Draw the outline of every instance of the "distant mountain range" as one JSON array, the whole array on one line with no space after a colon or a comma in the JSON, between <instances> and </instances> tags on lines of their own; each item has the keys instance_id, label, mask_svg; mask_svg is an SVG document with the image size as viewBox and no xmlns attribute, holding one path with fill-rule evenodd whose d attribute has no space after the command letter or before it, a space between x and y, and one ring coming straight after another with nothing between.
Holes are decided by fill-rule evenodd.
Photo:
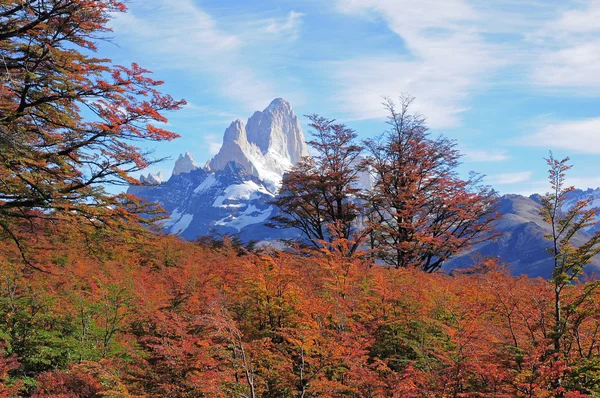
<instances>
[{"instance_id":1,"label":"distant mountain range","mask_svg":"<svg viewBox=\"0 0 600 398\"><path fill-rule=\"evenodd\" d=\"M448 262L444 268L448 270L457 267L464 267L472 264L473 260L481 256L489 256L497 258L503 262L508 263L512 273L517 275L524 274L534 277L542 277L547 278L551 276L553 260L546 250L550 247L550 242L543 236L551 232L549 224L545 223L539 214L541 207L541 196L536 194L529 197L518 195L504 195L499 200L498 210L502 217L495 224L495 229L503 233L497 240L484 243L476 246L470 251ZM569 193L569 199L565 204L566 210L578 202L576 201L591 198L600 198L600 189L586 191L576 190ZM581 233L575 237L574 243L583 243L590 233L594 233L595 227L585 233ZM594 263L589 266L588 271L593 273L600 272L600 260L596 259Z\"/></svg>"},{"instance_id":2,"label":"distant mountain range","mask_svg":"<svg viewBox=\"0 0 600 398\"><path fill-rule=\"evenodd\" d=\"M300 124L290 104L280 98L274 100L263 112L255 112L246 123L240 120L233 121L225 132L221 151L203 167L198 166L189 152L178 157L170 179L165 182L161 174L140 177L141 185L129 187L128 193L159 203L169 212L170 216L163 224L166 231L190 240L205 236L237 235L242 241L271 242L298 237L298 231L273 229L265 225L278 211L269 202L275 197L284 173L304 156L308 156L308 151ZM505 195L499 199L499 211L502 216L496 223L496 229L504 234L496 240L478 245L469 252L446 263L444 268L448 270L467 266L480 256L493 256L508 264L514 274L547 277L551 276L552 260L546 250L550 243L543 236L550 231L539 215L540 196ZM573 206L578 200L592 198L594 207L600 207L600 189L590 189L586 191L576 190L570 193L566 206ZM600 261L596 261L589 269L600 272ZM581 243L586 237L585 233L575 238ZM594 232L596 226L587 232Z\"/></svg>"}]
</instances>

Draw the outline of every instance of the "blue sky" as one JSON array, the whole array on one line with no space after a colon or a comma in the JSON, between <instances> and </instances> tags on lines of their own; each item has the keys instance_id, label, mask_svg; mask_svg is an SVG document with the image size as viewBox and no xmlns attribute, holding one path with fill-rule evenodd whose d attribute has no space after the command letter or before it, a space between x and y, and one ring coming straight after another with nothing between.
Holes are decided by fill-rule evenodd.
<instances>
[{"instance_id":1,"label":"blue sky","mask_svg":"<svg viewBox=\"0 0 600 398\"><path fill-rule=\"evenodd\" d=\"M169 156L173 159L148 170L169 175L178 154L189 150L202 165L218 151L224 130L234 118L246 119L256 110L263 110L276 96L289 100L298 115L318 113L353 127L364 139L385 131L382 97L409 93L416 97L414 108L426 117L433 134L444 134L457 140L464 155L462 171L473 170L487 175L486 181L502 193L530 193L547 191L545 157L551 149L557 157L570 156L574 165L569 182L579 188L600 187L598 164L600 152L600 0L428 0L130 0L128 13L116 17L110 24L114 30L112 43L102 44L100 52L120 65L136 62L154 72L154 77L165 81L164 91L189 102L185 109L168 115L170 129L182 135L176 142L156 144L156 156Z\"/></svg>"}]
</instances>

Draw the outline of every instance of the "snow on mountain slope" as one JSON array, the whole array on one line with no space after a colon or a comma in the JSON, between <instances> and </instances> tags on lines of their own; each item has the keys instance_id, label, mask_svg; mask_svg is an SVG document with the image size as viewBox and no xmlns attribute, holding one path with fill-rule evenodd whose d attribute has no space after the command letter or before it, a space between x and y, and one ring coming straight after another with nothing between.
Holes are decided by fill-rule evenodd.
<instances>
[{"instance_id":1,"label":"snow on mountain slope","mask_svg":"<svg viewBox=\"0 0 600 398\"><path fill-rule=\"evenodd\" d=\"M600 188L595 189L591 189L583 190L577 189L572 191L567 194L567 199L564 204L564 210L570 210L576 205L578 201L585 200L591 200L590 204L587 207L587 209L595 209L599 210L596 216L596 221L600 223ZM600 230L600 225L596 225L588 228L588 232Z\"/></svg>"},{"instance_id":2,"label":"snow on mountain slope","mask_svg":"<svg viewBox=\"0 0 600 398\"><path fill-rule=\"evenodd\" d=\"M222 195L218 196L213 203L213 207L227 208L230 207L239 207L243 205L241 202L259 199L263 195L273 197L273 195L265 189L265 188L254 181L250 180L239 184L230 185L223 190Z\"/></svg>"},{"instance_id":3,"label":"snow on mountain slope","mask_svg":"<svg viewBox=\"0 0 600 398\"><path fill-rule=\"evenodd\" d=\"M192 214L181 214L177 210L172 213L170 218L163 225L168 228L170 232L175 234L179 234L188 228L193 219L194 218Z\"/></svg>"},{"instance_id":4,"label":"snow on mountain slope","mask_svg":"<svg viewBox=\"0 0 600 398\"><path fill-rule=\"evenodd\" d=\"M198 194L207 190L211 188L217 181L215 174L209 174L203 182L195 188L193 192L194 194Z\"/></svg>"},{"instance_id":5,"label":"snow on mountain slope","mask_svg":"<svg viewBox=\"0 0 600 398\"><path fill-rule=\"evenodd\" d=\"M216 225L225 226L231 227L237 229L238 232L242 230L245 227L253 224L262 223L266 222L271 215L273 209L269 208L262 210L253 205L249 205L244 211L237 215L229 215L223 219L219 220L215 223Z\"/></svg>"},{"instance_id":6,"label":"snow on mountain slope","mask_svg":"<svg viewBox=\"0 0 600 398\"><path fill-rule=\"evenodd\" d=\"M173 175L168 181L158 185L131 186L127 192L159 204L171 215L162 224L166 231L180 236L186 239L193 240L206 235L216 236L228 234L238 234L247 227L254 227L254 232L248 236L249 241L255 237L269 238L274 231L263 224L276 210L270 203L274 196L260 180L253 176L247 174L243 168L231 161L224 169L213 172L203 169L196 169L189 172Z\"/></svg>"}]
</instances>

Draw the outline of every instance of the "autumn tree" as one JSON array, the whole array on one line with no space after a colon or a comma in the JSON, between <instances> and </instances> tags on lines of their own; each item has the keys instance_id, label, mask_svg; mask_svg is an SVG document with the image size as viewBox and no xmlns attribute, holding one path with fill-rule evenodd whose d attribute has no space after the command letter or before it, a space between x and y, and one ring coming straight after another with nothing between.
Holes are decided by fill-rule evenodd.
<instances>
[{"instance_id":1,"label":"autumn tree","mask_svg":"<svg viewBox=\"0 0 600 398\"><path fill-rule=\"evenodd\" d=\"M597 211L591 207L592 198L578 201L570 209L565 206L568 193L576 188L565 185L566 172L573 167L568 164L569 158L558 160L551 154L546 160L549 167L548 174L551 191L542 197L540 214L550 226L551 232L545 236L551 243L548 252L553 256L553 269L551 281L554 289L553 328L551 335L552 345L551 353L555 363L564 361L566 357L566 351L570 345L568 339L573 337L569 332L572 322L580 318L582 305L586 302L598 287L598 282L588 284L584 290L575 295L569 295L569 291L573 284L577 282L584 272L586 265L590 264L600 251L600 232L595 233L584 241L577 242L577 238L587 229L597 224L595 220ZM553 387L557 392L557 396L562 396L563 372L560 372L554 380Z\"/></svg>"},{"instance_id":2,"label":"autumn tree","mask_svg":"<svg viewBox=\"0 0 600 398\"><path fill-rule=\"evenodd\" d=\"M424 118L410 112L412 97L403 96L399 108L388 98L384 104L389 113L388 122L390 129L379 137L367 140L365 144L369 156L363 161L363 167L373 175L374 186L363 198L370 208L369 217L372 228L371 243L373 249L384 262L397 268L416 267L428 272L438 270L446 260L475 244L493 238L491 224L495 217L496 193L490 188L481 184L481 176L473 174L468 179L462 179L457 172L461 155L456 148L456 142L444 137L432 138L429 133Z\"/></svg>"},{"instance_id":3,"label":"autumn tree","mask_svg":"<svg viewBox=\"0 0 600 398\"><path fill-rule=\"evenodd\" d=\"M554 282L538 278L516 277L493 260L486 259L474 269L451 274L423 272L416 268L375 267L368 257L352 256L326 246L317 257L271 250L243 254L229 242L217 247L186 242L168 235L150 245L104 241L95 256L83 255L87 235L70 234L70 226L59 222L56 234L41 235L39 239L47 249L42 260L55 265L51 274L33 272L19 261L15 245L0 245L0 396L46 396L53 393L74 396L84 391L101 396L203 396L310 397L314 396L389 397L411 396L552 397L562 390L566 397L593 396L600 394L600 292L594 282L576 281L562 290L561 301L564 322L560 356L553 354ZM552 384L558 374L562 377L560 390Z\"/></svg>"},{"instance_id":4,"label":"autumn tree","mask_svg":"<svg viewBox=\"0 0 600 398\"><path fill-rule=\"evenodd\" d=\"M324 242L334 242L339 239L352 242L347 248L337 247L352 254L362 241L365 231L358 222L361 211L361 203L356 199L359 191L357 163L362 149L356 142L357 132L333 121L313 114L308 116L311 123L313 139L307 143L317 152L314 156L305 158L284 176L279 195L274 202L280 210L280 215L274 218L277 226L295 228L301 231L304 237L315 247L321 247Z\"/></svg>"},{"instance_id":5,"label":"autumn tree","mask_svg":"<svg viewBox=\"0 0 600 398\"><path fill-rule=\"evenodd\" d=\"M110 30L107 25L114 12L125 12L125 4L118 0L4 0L0 5L0 122L0 233L3 239L10 239L20 245L19 233L24 221L31 229L39 219L69 219L73 226L82 223L101 225L133 217L137 204L132 196L108 194L103 186L107 184L123 184L136 183L129 173L145 168L157 160L139 146L141 142L171 140L178 136L156 125L167 121L162 112L177 109L184 103L156 90L162 83L147 76L148 71L135 64L129 67L111 65L110 60L96 57L97 43Z\"/></svg>"}]
</instances>

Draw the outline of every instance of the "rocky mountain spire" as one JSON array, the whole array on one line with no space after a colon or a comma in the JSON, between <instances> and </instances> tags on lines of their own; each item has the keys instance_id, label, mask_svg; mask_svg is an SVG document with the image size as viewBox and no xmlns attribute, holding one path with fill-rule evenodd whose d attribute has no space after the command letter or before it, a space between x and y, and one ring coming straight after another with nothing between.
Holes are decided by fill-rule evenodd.
<instances>
[{"instance_id":1,"label":"rocky mountain spire","mask_svg":"<svg viewBox=\"0 0 600 398\"><path fill-rule=\"evenodd\" d=\"M256 112L248 121L247 128L248 140L256 144L261 150L264 153L271 151L288 156L291 163L294 164L301 160L302 156L308 156L308 151L304 140L304 136L298 119L289 103L279 97L273 101L263 112Z\"/></svg>"},{"instance_id":2,"label":"rocky mountain spire","mask_svg":"<svg viewBox=\"0 0 600 398\"><path fill-rule=\"evenodd\" d=\"M262 179L272 191L276 191L285 172L304 157L309 155L303 132L297 117L289 103L278 97L262 112L256 111L245 125L239 120L233 122L225 132L222 149L212 160L207 163L207 167L212 170L222 170L229 162L233 161L243 166L247 173Z\"/></svg>"},{"instance_id":3,"label":"rocky mountain spire","mask_svg":"<svg viewBox=\"0 0 600 398\"><path fill-rule=\"evenodd\" d=\"M198 167L194 160L194 159L190 152L186 152L185 155L180 154L175 164L172 174L174 175L178 175L182 173L188 173L194 170L198 169Z\"/></svg>"},{"instance_id":4,"label":"rocky mountain spire","mask_svg":"<svg viewBox=\"0 0 600 398\"><path fill-rule=\"evenodd\" d=\"M207 164L208 168L214 171L225 169L230 162L236 162L245 169L247 173L258 176L258 172L254 166L254 162L250 160L260 158L262 155L256 146L248 142L245 124L239 119L235 121L226 129L223 140L223 144L219 153Z\"/></svg>"},{"instance_id":5,"label":"rocky mountain spire","mask_svg":"<svg viewBox=\"0 0 600 398\"><path fill-rule=\"evenodd\" d=\"M156 174L149 173L147 177L143 175L140 176L140 182L144 185L159 185L164 181L164 177L162 173L163 172L160 172Z\"/></svg>"}]
</instances>

